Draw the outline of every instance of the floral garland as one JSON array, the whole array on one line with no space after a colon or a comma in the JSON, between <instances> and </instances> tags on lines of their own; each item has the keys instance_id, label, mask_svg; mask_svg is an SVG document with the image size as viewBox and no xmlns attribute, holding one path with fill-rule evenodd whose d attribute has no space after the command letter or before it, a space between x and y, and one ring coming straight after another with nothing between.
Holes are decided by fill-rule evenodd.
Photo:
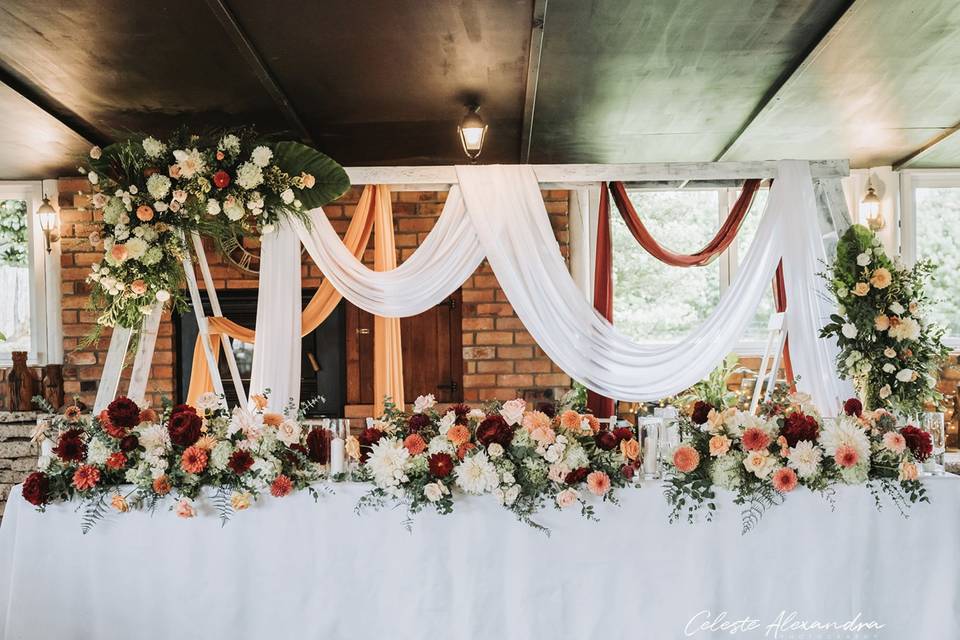
<instances>
[{"instance_id":1,"label":"floral garland","mask_svg":"<svg viewBox=\"0 0 960 640\"><path fill-rule=\"evenodd\" d=\"M837 364L842 376L855 382L861 398L868 408L885 408L907 416L915 416L924 410L925 403L939 400L936 382L937 370L949 352L942 342L943 329L924 320L924 310L928 303L923 287L935 266L928 261L922 261L908 269L898 260L890 260L873 231L859 225L853 225L844 234L837 246L837 256L829 272L823 275L838 302L838 311L821 331L821 337L836 337L840 348Z\"/></svg>"},{"instance_id":2,"label":"floral garland","mask_svg":"<svg viewBox=\"0 0 960 640\"><path fill-rule=\"evenodd\" d=\"M359 477L376 485L358 504L358 511L370 506L378 508L389 502L405 505L411 514L430 506L443 515L452 512L457 493L476 495L490 494L522 521L541 529L531 518L548 503L560 509L579 505L583 516L594 520L594 509L585 499L586 493L616 504L614 489L631 484L638 466L640 447L632 428L607 429L593 416L568 409L557 414L552 405L528 412L525 400L517 399L502 403L491 403L482 410L459 404L440 414L432 395L418 397L412 413L406 413L389 404L382 419L362 433L351 449L362 464Z\"/></svg>"},{"instance_id":3,"label":"floral garland","mask_svg":"<svg viewBox=\"0 0 960 640\"><path fill-rule=\"evenodd\" d=\"M103 261L93 264L90 276L92 307L100 312L98 325L138 328L143 315L151 312L155 302L179 301L184 274L181 260L187 253L183 235L197 232L220 239L267 233L288 216L304 217L306 211L335 199L349 188L349 180L342 168L327 156L297 142L273 142L259 138L252 130L242 129L211 136L192 135L182 131L163 141L150 137L137 137L90 151L90 166L80 168L96 190L90 203L104 214L97 230L90 234L90 244L104 251Z\"/></svg>"},{"instance_id":4,"label":"floral garland","mask_svg":"<svg viewBox=\"0 0 960 640\"><path fill-rule=\"evenodd\" d=\"M326 462L327 449L321 428L305 429L298 418L263 411L267 400L257 395L255 411L239 408L228 414L215 394L206 394L199 399L196 408L186 405L166 406L160 414L121 396L96 417L81 413L80 407L71 406L34 434L34 441L43 443L52 427L57 431L50 438L57 444L39 460L39 470L28 476L23 485L23 498L41 509L51 502L79 499L83 513L82 527L85 533L112 508L120 513L135 508L155 509L163 497L171 495L175 498L173 509L179 517L190 518L197 514L195 503L205 488L213 492L213 503L224 524L234 512L246 509L266 490L274 497L283 497L296 490L306 490L319 497L311 483L323 477L322 464Z\"/></svg>"},{"instance_id":5,"label":"floral garland","mask_svg":"<svg viewBox=\"0 0 960 640\"><path fill-rule=\"evenodd\" d=\"M756 415L733 407L720 410L700 400L680 423L682 441L668 461L665 495L672 508L670 520L675 521L685 512L689 521L705 506L708 520L715 510L716 486L736 493L735 503L744 507L742 517L744 534L756 525L766 510L785 501L785 496L800 486L819 492L832 502L835 485L839 484L866 485L875 496L877 507L881 506L881 495L887 495L905 516L910 503L929 502L919 476L918 464L932 452L931 435L911 425L898 429L895 417L885 410L864 411L858 399L845 402L845 415L836 419L823 420L805 395L789 394L781 387Z\"/></svg>"}]
</instances>

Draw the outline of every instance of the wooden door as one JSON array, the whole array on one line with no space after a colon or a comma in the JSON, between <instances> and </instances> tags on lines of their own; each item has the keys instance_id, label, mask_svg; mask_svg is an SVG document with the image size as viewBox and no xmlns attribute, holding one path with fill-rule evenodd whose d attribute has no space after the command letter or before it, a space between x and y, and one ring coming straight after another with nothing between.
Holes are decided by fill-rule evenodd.
<instances>
[{"instance_id":1,"label":"wooden door","mask_svg":"<svg viewBox=\"0 0 960 640\"><path fill-rule=\"evenodd\" d=\"M432 393L440 403L458 402L462 400L463 358L462 352L461 293L459 289L444 302L419 315L401 319L401 324L405 401L410 404L417 396ZM347 404L373 405L373 341L374 321L372 315L348 303L346 317L347 387Z\"/></svg>"}]
</instances>

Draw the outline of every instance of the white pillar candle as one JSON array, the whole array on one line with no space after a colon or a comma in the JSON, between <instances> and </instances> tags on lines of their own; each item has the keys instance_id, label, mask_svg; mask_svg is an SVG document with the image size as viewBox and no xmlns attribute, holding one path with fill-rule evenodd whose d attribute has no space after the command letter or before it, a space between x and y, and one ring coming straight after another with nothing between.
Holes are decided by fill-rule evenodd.
<instances>
[{"instance_id":1,"label":"white pillar candle","mask_svg":"<svg viewBox=\"0 0 960 640\"><path fill-rule=\"evenodd\" d=\"M645 430L646 434L643 439L642 456L642 464L644 475L651 477L658 475L657 461L660 432L662 421L657 418L652 419L648 418L641 420L641 429Z\"/></svg>"},{"instance_id":2,"label":"white pillar candle","mask_svg":"<svg viewBox=\"0 0 960 640\"><path fill-rule=\"evenodd\" d=\"M338 436L332 439L330 451L330 474L335 475L344 472L345 462L345 444L344 439Z\"/></svg>"}]
</instances>

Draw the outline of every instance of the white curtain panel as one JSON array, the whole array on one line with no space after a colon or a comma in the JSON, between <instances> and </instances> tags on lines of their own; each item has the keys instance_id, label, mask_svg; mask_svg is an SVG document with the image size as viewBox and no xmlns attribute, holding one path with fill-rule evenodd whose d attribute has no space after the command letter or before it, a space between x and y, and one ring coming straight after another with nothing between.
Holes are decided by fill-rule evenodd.
<instances>
[{"instance_id":1,"label":"white curtain panel","mask_svg":"<svg viewBox=\"0 0 960 640\"><path fill-rule=\"evenodd\" d=\"M250 388L251 395L270 391L269 410L280 413L290 401L299 405L301 361L301 316L302 310L300 241L293 227L282 223L272 232L262 236L256 331Z\"/></svg>"},{"instance_id":2,"label":"white curtain panel","mask_svg":"<svg viewBox=\"0 0 960 640\"><path fill-rule=\"evenodd\" d=\"M847 393L834 371L835 346L817 337L830 303L815 273L823 269L823 249L809 164L803 161L782 161L759 228L735 278L712 314L680 343L668 345L638 345L598 314L579 292L566 267L547 214L534 170L527 166L458 166L459 187L452 188L438 222L419 249L396 270L378 273L367 268L346 249L320 208L311 212L312 226L294 225L309 254L344 297L372 314L391 317L415 315L442 301L471 275L485 255L515 312L542 349L570 376L603 395L630 401L654 400L678 393L705 377L733 348L754 315L764 293L769 289L778 261L783 257L788 301L787 319L795 373L801 377L799 384L825 412L834 412Z\"/></svg>"}]
</instances>

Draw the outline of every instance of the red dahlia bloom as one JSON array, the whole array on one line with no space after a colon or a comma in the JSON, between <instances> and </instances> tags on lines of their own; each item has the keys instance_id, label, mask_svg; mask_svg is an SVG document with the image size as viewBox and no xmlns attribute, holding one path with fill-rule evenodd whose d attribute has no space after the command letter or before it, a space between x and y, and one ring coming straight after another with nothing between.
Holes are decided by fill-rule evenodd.
<instances>
[{"instance_id":1,"label":"red dahlia bloom","mask_svg":"<svg viewBox=\"0 0 960 640\"><path fill-rule=\"evenodd\" d=\"M476 436L478 441L486 447L495 442L505 447L509 446L513 436L514 429L508 425L503 417L499 414L491 414L478 425Z\"/></svg>"},{"instance_id":2,"label":"red dahlia bloom","mask_svg":"<svg viewBox=\"0 0 960 640\"><path fill-rule=\"evenodd\" d=\"M138 425L140 421L140 409L135 402L125 397L120 397L109 404L106 411L109 418L110 423L124 430L130 429Z\"/></svg>"},{"instance_id":3,"label":"red dahlia bloom","mask_svg":"<svg viewBox=\"0 0 960 640\"><path fill-rule=\"evenodd\" d=\"M231 180L230 175L225 171L221 170L216 172L213 176L213 182L217 188L222 189L229 185Z\"/></svg>"},{"instance_id":4,"label":"red dahlia bloom","mask_svg":"<svg viewBox=\"0 0 960 640\"><path fill-rule=\"evenodd\" d=\"M105 464L109 469L116 470L122 469L127 464L127 456L122 452L115 452L108 457Z\"/></svg>"},{"instance_id":5,"label":"red dahlia bloom","mask_svg":"<svg viewBox=\"0 0 960 640\"><path fill-rule=\"evenodd\" d=\"M577 484L585 480L591 470L587 467L581 467L568 473L565 478L565 482L570 485Z\"/></svg>"},{"instance_id":6,"label":"red dahlia bloom","mask_svg":"<svg viewBox=\"0 0 960 640\"><path fill-rule=\"evenodd\" d=\"M900 432L906 441L907 446L911 451L916 459L921 462L927 459L932 452L932 440L930 434L911 425L900 428Z\"/></svg>"},{"instance_id":7,"label":"red dahlia bloom","mask_svg":"<svg viewBox=\"0 0 960 640\"><path fill-rule=\"evenodd\" d=\"M194 444L200 437L202 424L202 420L195 412L181 411L170 416L167 427L172 443L184 447L188 447Z\"/></svg>"},{"instance_id":8,"label":"red dahlia bloom","mask_svg":"<svg viewBox=\"0 0 960 640\"><path fill-rule=\"evenodd\" d=\"M424 428L428 427L430 424L430 418L426 415L419 413L410 416L408 420L408 427L409 431L415 433Z\"/></svg>"},{"instance_id":9,"label":"red dahlia bloom","mask_svg":"<svg viewBox=\"0 0 960 640\"><path fill-rule=\"evenodd\" d=\"M709 403L697 400L694 406L691 415L691 420L696 424L702 424L706 423L710 411L716 408Z\"/></svg>"},{"instance_id":10,"label":"red dahlia bloom","mask_svg":"<svg viewBox=\"0 0 960 640\"><path fill-rule=\"evenodd\" d=\"M82 434L82 430L74 428L63 432L60 436L57 446L53 448L53 452L64 462L78 462L85 459L87 452L87 447L81 438Z\"/></svg>"},{"instance_id":11,"label":"red dahlia bloom","mask_svg":"<svg viewBox=\"0 0 960 640\"><path fill-rule=\"evenodd\" d=\"M22 493L23 497L30 503L36 506L40 506L45 505L48 499L49 481L46 475L42 472L37 471L30 474L25 480L23 484Z\"/></svg>"},{"instance_id":12,"label":"red dahlia bloom","mask_svg":"<svg viewBox=\"0 0 960 640\"><path fill-rule=\"evenodd\" d=\"M283 497L291 493L293 487L290 478L285 475L280 475L272 482L270 492L275 497Z\"/></svg>"},{"instance_id":13,"label":"red dahlia bloom","mask_svg":"<svg viewBox=\"0 0 960 640\"><path fill-rule=\"evenodd\" d=\"M598 447L599 448L606 451L612 450L618 446L619 439L615 434L605 429L599 432L595 437L595 441Z\"/></svg>"},{"instance_id":14,"label":"red dahlia bloom","mask_svg":"<svg viewBox=\"0 0 960 640\"><path fill-rule=\"evenodd\" d=\"M325 430L321 428L314 428L308 434L306 441L308 451L307 456L313 462L320 464L326 464L328 457L328 448Z\"/></svg>"},{"instance_id":15,"label":"red dahlia bloom","mask_svg":"<svg viewBox=\"0 0 960 640\"><path fill-rule=\"evenodd\" d=\"M815 418L799 412L793 412L785 420L781 433L786 439L789 447L795 447L797 443L804 440L812 442L815 442L818 436L819 428Z\"/></svg>"},{"instance_id":16,"label":"red dahlia bloom","mask_svg":"<svg viewBox=\"0 0 960 640\"><path fill-rule=\"evenodd\" d=\"M862 414L863 406L860 400L856 398L849 398L844 404L843 408L846 415L860 417Z\"/></svg>"},{"instance_id":17,"label":"red dahlia bloom","mask_svg":"<svg viewBox=\"0 0 960 640\"><path fill-rule=\"evenodd\" d=\"M441 452L430 455L429 462L429 469L431 474L436 478L444 478L450 475L453 469L453 459L448 453Z\"/></svg>"},{"instance_id":18,"label":"red dahlia bloom","mask_svg":"<svg viewBox=\"0 0 960 640\"><path fill-rule=\"evenodd\" d=\"M250 453L244 450L235 450L228 461L228 467L238 475L241 475L250 469L254 463L253 458Z\"/></svg>"},{"instance_id":19,"label":"red dahlia bloom","mask_svg":"<svg viewBox=\"0 0 960 640\"><path fill-rule=\"evenodd\" d=\"M135 450L139 445L139 441L137 436L130 434L121 439L120 443L120 447L121 451L125 452L129 452Z\"/></svg>"}]
</instances>

